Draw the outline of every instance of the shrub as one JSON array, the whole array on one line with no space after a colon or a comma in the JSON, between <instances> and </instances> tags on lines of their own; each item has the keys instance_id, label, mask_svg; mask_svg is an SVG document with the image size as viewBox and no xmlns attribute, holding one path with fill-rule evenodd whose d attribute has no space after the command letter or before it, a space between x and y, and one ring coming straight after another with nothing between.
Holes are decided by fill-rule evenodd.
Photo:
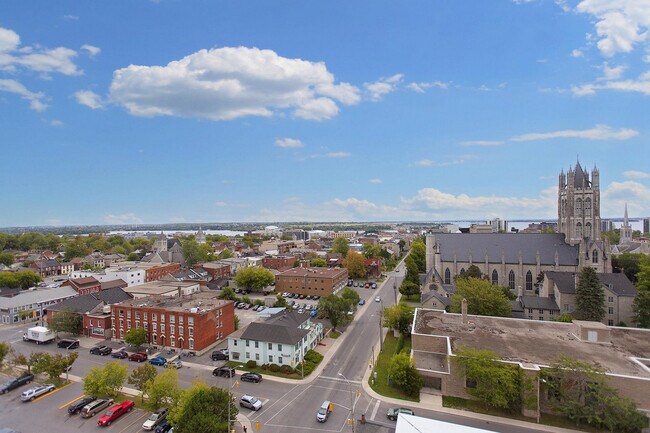
<instances>
[{"instance_id":1,"label":"shrub","mask_svg":"<svg viewBox=\"0 0 650 433\"><path fill-rule=\"evenodd\" d=\"M284 374L290 374L294 371L293 368L288 365L282 365L280 371Z\"/></svg>"},{"instance_id":2,"label":"shrub","mask_svg":"<svg viewBox=\"0 0 650 433\"><path fill-rule=\"evenodd\" d=\"M257 367L257 365L256 361L252 360L250 360L245 363L246 368L252 369Z\"/></svg>"},{"instance_id":3,"label":"shrub","mask_svg":"<svg viewBox=\"0 0 650 433\"><path fill-rule=\"evenodd\" d=\"M281 367L279 365L275 364L271 364L269 367L269 370L272 372L276 373L280 371Z\"/></svg>"}]
</instances>

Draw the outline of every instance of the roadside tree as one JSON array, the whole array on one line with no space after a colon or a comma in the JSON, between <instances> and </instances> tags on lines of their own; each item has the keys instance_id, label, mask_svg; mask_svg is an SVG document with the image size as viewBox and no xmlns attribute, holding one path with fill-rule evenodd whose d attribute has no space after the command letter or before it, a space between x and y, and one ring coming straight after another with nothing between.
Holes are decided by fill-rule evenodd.
<instances>
[{"instance_id":1,"label":"roadside tree","mask_svg":"<svg viewBox=\"0 0 650 433\"><path fill-rule=\"evenodd\" d=\"M9 346L6 342L2 341L0 343L0 369L2 368L4 360L11 351L11 346Z\"/></svg>"},{"instance_id":2,"label":"roadside tree","mask_svg":"<svg viewBox=\"0 0 650 433\"><path fill-rule=\"evenodd\" d=\"M414 309L408 305L402 304L396 304L384 309L384 326L395 330L406 336L410 335L414 314Z\"/></svg>"},{"instance_id":3,"label":"roadside tree","mask_svg":"<svg viewBox=\"0 0 650 433\"><path fill-rule=\"evenodd\" d=\"M352 307L356 308L361 299L359 295L355 290L350 287L345 287L341 293L340 297L348 302L349 306Z\"/></svg>"},{"instance_id":4,"label":"roadside tree","mask_svg":"<svg viewBox=\"0 0 650 433\"><path fill-rule=\"evenodd\" d=\"M576 290L576 307L575 316L581 320L594 321L599 322L603 320L606 312L605 307L605 296L603 287L595 271L592 267L587 266L583 268L580 274Z\"/></svg>"},{"instance_id":5,"label":"roadside tree","mask_svg":"<svg viewBox=\"0 0 650 433\"><path fill-rule=\"evenodd\" d=\"M83 316L75 312L70 308L66 308L61 311L52 313L52 319L48 321L47 328L56 333L63 333L80 334L83 326Z\"/></svg>"},{"instance_id":6,"label":"roadside tree","mask_svg":"<svg viewBox=\"0 0 650 433\"><path fill-rule=\"evenodd\" d=\"M405 279L399 288L399 292L403 295L407 297L407 299L409 299L413 296L418 295L420 292L420 285L412 282Z\"/></svg>"},{"instance_id":7,"label":"roadside tree","mask_svg":"<svg viewBox=\"0 0 650 433\"><path fill-rule=\"evenodd\" d=\"M331 295L329 296L320 298L318 305L318 310L328 317L334 331L337 327L347 321L347 312L349 309L349 302L335 295Z\"/></svg>"},{"instance_id":8,"label":"roadside tree","mask_svg":"<svg viewBox=\"0 0 650 433\"><path fill-rule=\"evenodd\" d=\"M461 308L462 300L467 298L468 306L468 313L475 315L483 315L492 316L509 317L511 312L511 305L502 288L491 284L489 281L475 278L458 278L456 281L456 291L451 298L452 303L449 311L455 313L461 313Z\"/></svg>"},{"instance_id":9,"label":"roadside tree","mask_svg":"<svg viewBox=\"0 0 650 433\"><path fill-rule=\"evenodd\" d=\"M158 374L157 370L154 366L149 363L146 363L138 367L133 370L128 378L128 383L134 387L141 392L141 398L144 402L145 395L148 395L148 390L151 383Z\"/></svg>"},{"instance_id":10,"label":"roadside tree","mask_svg":"<svg viewBox=\"0 0 650 433\"><path fill-rule=\"evenodd\" d=\"M92 395L112 397L116 397L127 379L127 374L128 370L127 366L117 361L106 363L103 367L95 367L91 368L89 373L83 378L83 387L86 394Z\"/></svg>"},{"instance_id":11,"label":"roadside tree","mask_svg":"<svg viewBox=\"0 0 650 433\"><path fill-rule=\"evenodd\" d=\"M634 320L637 326L644 328L650 328L650 258L644 258L641 262L640 267L640 271L637 275L637 281L636 285L637 289L637 294L633 302Z\"/></svg>"},{"instance_id":12,"label":"roadside tree","mask_svg":"<svg viewBox=\"0 0 650 433\"><path fill-rule=\"evenodd\" d=\"M268 269L262 268L249 267L239 270L233 280L239 288L244 288L259 292L263 291L267 287L273 284L275 280L274 276Z\"/></svg>"},{"instance_id":13,"label":"roadside tree","mask_svg":"<svg viewBox=\"0 0 650 433\"><path fill-rule=\"evenodd\" d=\"M419 286L420 281L419 278L419 273L418 266L413 257L409 254L404 261L406 269L405 281L409 281Z\"/></svg>"},{"instance_id":14,"label":"roadside tree","mask_svg":"<svg viewBox=\"0 0 650 433\"><path fill-rule=\"evenodd\" d=\"M137 328L132 328L128 330L124 337L124 341L128 344L133 346L140 347L147 342L147 331L143 328L139 327Z\"/></svg>"},{"instance_id":15,"label":"roadside tree","mask_svg":"<svg viewBox=\"0 0 650 433\"><path fill-rule=\"evenodd\" d=\"M181 396L182 390L178 383L178 371L175 369L167 369L156 376L149 383L147 390L149 397L147 401L147 407L152 410L155 410L161 407L173 407L177 406Z\"/></svg>"},{"instance_id":16,"label":"roadside tree","mask_svg":"<svg viewBox=\"0 0 650 433\"><path fill-rule=\"evenodd\" d=\"M417 397L423 385L423 380L417 371L417 370L411 357L406 352L401 352L391 357L388 368L388 374L390 378L397 386L401 390L409 396Z\"/></svg>"},{"instance_id":17,"label":"roadside tree","mask_svg":"<svg viewBox=\"0 0 650 433\"><path fill-rule=\"evenodd\" d=\"M349 251L345 257L343 265L348 270L349 278L365 278L367 273L367 269L365 265L365 260L364 256L359 253L355 251Z\"/></svg>"},{"instance_id":18,"label":"roadside tree","mask_svg":"<svg viewBox=\"0 0 650 433\"><path fill-rule=\"evenodd\" d=\"M410 255L413 259L417 265L418 273L426 273L426 248L425 244L422 240L418 239L413 242L411 248Z\"/></svg>"},{"instance_id":19,"label":"roadside tree","mask_svg":"<svg viewBox=\"0 0 650 433\"><path fill-rule=\"evenodd\" d=\"M183 391L178 405L171 408L168 418L174 426L174 433L212 432L217 433L228 433L230 424L235 420L239 411L233 400L232 395L227 389L209 386L203 383L195 383L192 387Z\"/></svg>"},{"instance_id":20,"label":"roadside tree","mask_svg":"<svg viewBox=\"0 0 650 433\"><path fill-rule=\"evenodd\" d=\"M67 355L58 354L54 355L47 353L42 353L33 365L32 370L33 374L45 373L53 381L58 382L61 375L74 363L78 356L78 352L72 352Z\"/></svg>"}]
</instances>

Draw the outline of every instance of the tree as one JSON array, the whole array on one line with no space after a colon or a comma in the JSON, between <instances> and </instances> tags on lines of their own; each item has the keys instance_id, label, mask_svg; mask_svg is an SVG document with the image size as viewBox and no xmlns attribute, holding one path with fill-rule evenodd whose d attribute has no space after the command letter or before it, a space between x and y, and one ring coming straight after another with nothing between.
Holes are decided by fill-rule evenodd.
<instances>
[{"instance_id":1,"label":"tree","mask_svg":"<svg viewBox=\"0 0 650 433\"><path fill-rule=\"evenodd\" d=\"M318 305L319 311L322 311L329 319L333 329L336 330L337 326L344 323L347 319L347 313L349 310L349 305L348 301L336 295L332 295L320 298Z\"/></svg>"},{"instance_id":2,"label":"tree","mask_svg":"<svg viewBox=\"0 0 650 433\"><path fill-rule=\"evenodd\" d=\"M117 361L106 363L103 367L95 367L91 368L89 373L83 378L83 388L87 395L92 395L112 397L116 397L127 378L127 374L128 370L127 366Z\"/></svg>"},{"instance_id":3,"label":"tree","mask_svg":"<svg viewBox=\"0 0 650 433\"><path fill-rule=\"evenodd\" d=\"M46 373L51 381L58 381L60 376L74 363L78 356L78 352L72 352L65 356L61 354L51 355L48 353L42 353L33 365L32 370L34 374Z\"/></svg>"},{"instance_id":4,"label":"tree","mask_svg":"<svg viewBox=\"0 0 650 433\"><path fill-rule=\"evenodd\" d=\"M149 363L145 363L139 367L135 368L131 373L128 379L128 383L135 386L134 387L141 392L141 399L144 400L145 395L148 395L148 391L150 384L158 374L157 370L154 366Z\"/></svg>"},{"instance_id":5,"label":"tree","mask_svg":"<svg viewBox=\"0 0 650 433\"><path fill-rule=\"evenodd\" d=\"M398 331L403 335L410 335L410 333L414 315L414 309L408 305L402 304L397 304L384 308L384 326Z\"/></svg>"},{"instance_id":6,"label":"tree","mask_svg":"<svg viewBox=\"0 0 650 433\"><path fill-rule=\"evenodd\" d=\"M225 248L218 256L219 259L224 259L233 258L234 256L234 255L229 249Z\"/></svg>"},{"instance_id":7,"label":"tree","mask_svg":"<svg viewBox=\"0 0 650 433\"><path fill-rule=\"evenodd\" d=\"M345 257L343 265L348 271L350 278L365 278L367 273L367 269L365 265L365 260L363 256L359 253L355 251L349 251Z\"/></svg>"},{"instance_id":8,"label":"tree","mask_svg":"<svg viewBox=\"0 0 650 433\"><path fill-rule=\"evenodd\" d=\"M0 367L1 369L5 358L10 352L11 346L9 346L6 342L2 341L0 343Z\"/></svg>"},{"instance_id":9,"label":"tree","mask_svg":"<svg viewBox=\"0 0 650 433\"><path fill-rule=\"evenodd\" d=\"M228 287L223 287L218 295L219 299L233 300L237 297L234 291L231 287L227 286Z\"/></svg>"},{"instance_id":10,"label":"tree","mask_svg":"<svg viewBox=\"0 0 650 433\"><path fill-rule=\"evenodd\" d=\"M248 267L240 270L234 278L234 280L238 287L245 288L260 292L261 291L274 283L275 279L274 275L267 269L263 268Z\"/></svg>"},{"instance_id":11,"label":"tree","mask_svg":"<svg viewBox=\"0 0 650 433\"><path fill-rule=\"evenodd\" d=\"M354 308L356 311L356 306L357 306L361 299L359 295L355 290L350 287L345 287L341 293L341 298L347 301L349 306L349 309Z\"/></svg>"},{"instance_id":12,"label":"tree","mask_svg":"<svg viewBox=\"0 0 650 433\"><path fill-rule=\"evenodd\" d=\"M518 366L501 362L499 358L494 352L487 350L479 350L471 348L464 348L458 350L453 360L462 370L468 383L472 385L468 387L468 393L480 399L488 406L515 409L520 403L523 380L522 373Z\"/></svg>"},{"instance_id":13,"label":"tree","mask_svg":"<svg viewBox=\"0 0 650 433\"><path fill-rule=\"evenodd\" d=\"M384 248L383 247L379 253L379 257L380 257L385 260L383 261L391 260L392 258L393 257L391 252Z\"/></svg>"},{"instance_id":14,"label":"tree","mask_svg":"<svg viewBox=\"0 0 650 433\"><path fill-rule=\"evenodd\" d=\"M133 328L129 329L125 335L124 339L127 344L139 347L143 345L147 342L147 331L143 328L139 327L137 328Z\"/></svg>"},{"instance_id":15,"label":"tree","mask_svg":"<svg viewBox=\"0 0 650 433\"><path fill-rule=\"evenodd\" d=\"M451 299L452 303L449 311L455 313L461 313L461 308L462 300L467 299L469 314L478 315L509 317L511 312L511 305L502 288L498 286L492 285L490 281L474 278L458 278L456 281L456 290Z\"/></svg>"},{"instance_id":16,"label":"tree","mask_svg":"<svg viewBox=\"0 0 650 433\"><path fill-rule=\"evenodd\" d=\"M325 259L321 258L316 258L312 260L311 259L310 266L313 267L326 267L327 265L327 263Z\"/></svg>"},{"instance_id":17,"label":"tree","mask_svg":"<svg viewBox=\"0 0 650 433\"><path fill-rule=\"evenodd\" d=\"M404 261L406 269L405 281L409 281L415 284L420 285L419 274L418 266L413 257L409 254Z\"/></svg>"},{"instance_id":18,"label":"tree","mask_svg":"<svg viewBox=\"0 0 650 433\"><path fill-rule=\"evenodd\" d=\"M190 267L196 263L201 262L208 261L208 257L207 253L205 249L200 248L199 244L193 239L188 239L182 242L182 251L186 266Z\"/></svg>"},{"instance_id":19,"label":"tree","mask_svg":"<svg viewBox=\"0 0 650 433\"><path fill-rule=\"evenodd\" d=\"M0 252L0 264L5 264L3 265L9 266L13 264L14 262L14 256L10 253L8 253Z\"/></svg>"},{"instance_id":20,"label":"tree","mask_svg":"<svg viewBox=\"0 0 650 433\"><path fill-rule=\"evenodd\" d=\"M61 311L52 313L52 319L48 321L47 328L56 333L62 332L63 333L80 334L83 327L83 316L75 312L70 308L65 308Z\"/></svg>"},{"instance_id":21,"label":"tree","mask_svg":"<svg viewBox=\"0 0 650 433\"><path fill-rule=\"evenodd\" d=\"M637 281L636 285L637 289L637 294L633 302L634 320L637 326L644 328L650 328L650 258L644 258L640 265L640 271L637 275Z\"/></svg>"},{"instance_id":22,"label":"tree","mask_svg":"<svg viewBox=\"0 0 650 433\"><path fill-rule=\"evenodd\" d=\"M405 249L406 244L405 240L401 239L400 239L398 243L400 250L401 253L403 253Z\"/></svg>"},{"instance_id":23,"label":"tree","mask_svg":"<svg viewBox=\"0 0 650 433\"><path fill-rule=\"evenodd\" d=\"M344 257L346 257L349 251L349 243L347 239L343 238L335 238L332 244L332 253L339 253Z\"/></svg>"},{"instance_id":24,"label":"tree","mask_svg":"<svg viewBox=\"0 0 650 433\"><path fill-rule=\"evenodd\" d=\"M81 238L78 237L73 240L66 243L65 248L65 261L69 261L76 257L85 257L90 253L90 249L86 246Z\"/></svg>"},{"instance_id":25,"label":"tree","mask_svg":"<svg viewBox=\"0 0 650 433\"><path fill-rule=\"evenodd\" d=\"M605 316L605 296L602 284L593 268L587 266L582 269L576 289L576 308L575 315L578 319L583 320L601 322Z\"/></svg>"},{"instance_id":26,"label":"tree","mask_svg":"<svg viewBox=\"0 0 650 433\"><path fill-rule=\"evenodd\" d=\"M276 297L276 301L273 305L273 307L280 308L287 308L288 306L288 304L286 300L281 294L277 294Z\"/></svg>"},{"instance_id":27,"label":"tree","mask_svg":"<svg viewBox=\"0 0 650 433\"><path fill-rule=\"evenodd\" d=\"M32 367L38 360L43 353L38 352L36 353L32 353L28 356L18 352L12 351L12 359L11 361L14 365L23 366L26 368L28 373L31 372Z\"/></svg>"},{"instance_id":28,"label":"tree","mask_svg":"<svg viewBox=\"0 0 650 433\"><path fill-rule=\"evenodd\" d=\"M399 292L403 295L407 297L409 300L412 296L417 295L420 293L420 285L412 282L405 279L402 283L399 288Z\"/></svg>"},{"instance_id":29,"label":"tree","mask_svg":"<svg viewBox=\"0 0 650 433\"><path fill-rule=\"evenodd\" d=\"M411 250L409 255L411 256L417 265L418 273L426 273L426 248L425 243L418 239L413 242L411 246Z\"/></svg>"},{"instance_id":30,"label":"tree","mask_svg":"<svg viewBox=\"0 0 650 433\"><path fill-rule=\"evenodd\" d=\"M26 270L28 271L8 272L0 272L0 287L4 287L17 288L27 289L34 286L44 280L39 275L32 271Z\"/></svg>"},{"instance_id":31,"label":"tree","mask_svg":"<svg viewBox=\"0 0 650 433\"><path fill-rule=\"evenodd\" d=\"M459 274L458 278L483 278L483 274L477 266L472 264L468 268L468 269L463 271Z\"/></svg>"},{"instance_id":32,"label":"tree","mask_svg":"<svg viewBox=\"0 0 650 433\"><path fill-rule=\"evenodd\" d=\"M642 260L648 256L642 254L628 253L624 253L620 255L612 255L612 267L614 271L618 273L623 272L634 284L637 280L637 274L640 273Z\"/></svg>"},{"instance_id":33,"label":"tree","mask_svg":"<svg viewBox=\"0 0 650 433\"><path fill-rule=\"evenodd\" d=\"M229 390L216 387L210 387L203 383L196 383L191 387L183 392L178 405L171 408L168 418L173 425L175 433L211 432L218 433L228 433L230 421L234 421L239 411L232 398Z\"/></svg>"},{"instance_id":34,"label":"tree","mask_svg":"<svg viewBox=\"0 0 650 433\"><path fill-rule=\"evenodd\" d=\"M178 403L182 394L182 390L178 383L178 371L175 369L167 369L155 377L149 384L148 389L147 387L149 397L147 403L147 407L152 410L155 410L161 407L175 407Z\"/></svg>"},{"instance_id":35,"label":"tree","mask_svg":"<svg viewBox=\"0 0 650 433\"><path fill-rule=\"evenodd\" d=\"M364 257L369 258L375 258L380 257L380 256L382 249L380 245L378 244L365 244L363 248L363 253Z\"/></svg>"},{"instance_id":36,"label":"tree","mask_svg":"<svg viewBox=\"0 0 650 433\"><path fill-rule=\"evenodd\" d=\"M572 315L569 313L565 313L561 315L554 319L554 321L559 322L568 323L572 323L573 319Z\"/></svg>"},{"instance_id":37,"label":"tree","mask_svg":"<svg viewBox=\"0 0 650 433\"><path fill-rule=\"evenodd\" d=\"M134 252L130 252L127 258L128 261L139 261L141 258L140 254Z\"/></svg>"},{"instance_id":38,"label":"tree","mask_svg":"<svg viewBox=\"0 0 650 433\"><path fill-rule=\"evenodd\" d=\"M397 386L401 390L409 396L417 397L423 385L423 380L417 371L417 370L411 357L405 352L401 352L391 357L388 368L388 374L390 378Z\"/></svg>"}]
</instances>

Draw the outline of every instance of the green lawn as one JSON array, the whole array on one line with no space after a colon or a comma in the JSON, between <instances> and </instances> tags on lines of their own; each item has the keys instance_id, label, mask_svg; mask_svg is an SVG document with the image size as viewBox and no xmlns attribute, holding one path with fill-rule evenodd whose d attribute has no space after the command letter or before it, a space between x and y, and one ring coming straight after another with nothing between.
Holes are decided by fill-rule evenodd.
<instances>
[{"instance_id":1,"label":"green lawn","mask_svg":"<svg viewBox=\"0 0 650 433\"><path fill-rule=\"evenodd\" d=\"M341 332L337 331L332 331L327 335L331 338L336 339L341 335Z\"/></svg>"},{"instance_id":2,"label":"green lawn","mask_svg":"<svg viewBox=\"0 0 650 433\"><path fill-rule=\"evenodd\" d=\"M412 401L419 401L419 398L412 397L405 394L400 390L388 384L388 367L391 357L397 352L398 344L398 339L393 336L392 332L389 332L384 341L383 350L378 357L372 374L369 380L370 385L372 389L383 396ZM410 352L411 348L411 341L408 337L404 342L402 350ZM376 379L373 385L373 378L376 372Z\"/></svg>"},{"instance_id":3,"label":"green lawn","mask_svg":"<svg viewBox=\"0 0 650 433\"><path fill-rule=\"evenodd\" d=\"M301 368L299 367L291 373L284 373L280 371L274 372L264 366L248 367L243 363L236 361L229 361L225 364L232 367L234 367L239 370L261 374L262 376L269 375L291 379L302 379ZM307 377L319 365L323 358L322 355L310 349L305 356L306 360L304 369L305 377ZM310 359L318 361L310 363ZM309 368L311 364L311 370Z\"/></svg>"}]
</instances>

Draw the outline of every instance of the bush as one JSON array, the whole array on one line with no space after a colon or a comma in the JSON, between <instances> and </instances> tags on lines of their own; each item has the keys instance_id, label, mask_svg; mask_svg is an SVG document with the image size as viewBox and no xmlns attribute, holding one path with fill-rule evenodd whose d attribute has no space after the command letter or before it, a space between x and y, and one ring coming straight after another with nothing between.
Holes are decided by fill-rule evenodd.
<instances>
[{"instance_id":1,"label":"bush","mask_svg":"<svg viewBox=\"0 0 650 433\"><path fill-rule=\"evenodd\" d=\"M319 353L313 350L309 350L305 355L305 361L307 362L311 362L316 364L320 363L323 359L325 357Z\"/></svg>"},{"instance_id":2,"label":"bush","mask_svg":"<svg viewBox=\"0 0 650 433\"><path fill-rule=\"evenodd\" d=\"M245 363L246 368L252 369L257 367L257 365L256 361L252 360L250 360Z\"/></svg>"},{"instance_id":3,"label":"bush","mask_svg":"<svg viewBox=\"0 0 650 433\"><path fill-rule=\"evenodd\" d=\"M268 367L268 369L272 372L276 373L279 372L281 367L279 365L275 364L270 364Z\"/></svg>"},{"instance_id":4,"label":"bush","mask_svg":"<svg viewBox=\"0 0 650 433\"><path fill-rule=\"evenodd\" d=\"M288 365L282 365L280 371L284 374L290 374L294 372L293 368Z\"/></svg>"}]
</instances>

